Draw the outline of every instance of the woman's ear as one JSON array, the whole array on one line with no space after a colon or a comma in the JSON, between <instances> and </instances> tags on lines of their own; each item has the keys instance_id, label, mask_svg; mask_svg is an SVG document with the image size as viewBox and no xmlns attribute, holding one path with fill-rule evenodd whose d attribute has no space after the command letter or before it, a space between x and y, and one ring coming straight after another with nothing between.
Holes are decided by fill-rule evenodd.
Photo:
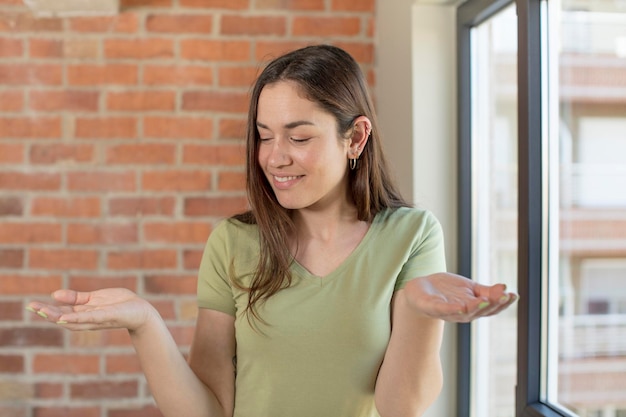
<instances>
[{"instance_id":1,"label":"woman's ear","mask_svg":"<svg viewBox=\"0 0 626 417\"><path fill-rule=\"evenodd\" d=\"M350 157L358 159L367 143L371 133L372 128L371 121L365 116L360 116L355 119L353 130L350 139Z\"/></svg>"}]
</instances>

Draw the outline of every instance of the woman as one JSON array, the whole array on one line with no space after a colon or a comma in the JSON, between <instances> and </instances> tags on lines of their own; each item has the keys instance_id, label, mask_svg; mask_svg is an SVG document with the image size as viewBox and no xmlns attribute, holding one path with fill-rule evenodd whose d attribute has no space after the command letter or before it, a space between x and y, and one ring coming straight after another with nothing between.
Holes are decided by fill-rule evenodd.
<instances>
[{"instance_id":1,"label":"woman","mask_svg":"<svg viewBox=\"0 0 626 417\"><path fill-rule=\"evenodd\" d=\"M247 186L251 211L220 222L209 238L199 271L197 328L187 364L155 309L130 291L112 288L84 294L62 289L53 295L60 306L31 303L28 308L71 330L117 328L128 329L156 402L165 416L310 417L420 416L438 395L442 384L440 349L444 320L461 322L497 313L515 301L517 295L505 291L504 285L484 286L446 272L441 227L429 211L413 208L402 199L391 180L382 150L376 118L360 67L344 50L323 44L294 51L272 61L258 78L252 93L247 132Z\"/></svg>"}]
</instances>

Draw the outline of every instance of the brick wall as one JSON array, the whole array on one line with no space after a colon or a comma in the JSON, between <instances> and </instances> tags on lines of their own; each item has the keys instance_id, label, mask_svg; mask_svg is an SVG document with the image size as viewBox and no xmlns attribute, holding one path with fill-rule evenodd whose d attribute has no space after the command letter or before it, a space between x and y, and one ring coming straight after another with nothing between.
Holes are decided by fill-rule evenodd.
<instances>
[{"instance_id":1,"label":"brick wall","mask_svg":"<svg viewBox=\"0 0 626 417\"><path fill-rule=\"evenodd\" d=\"M374 28L374 0L122 0L120 13L113 17L34 18L20 0L0 0L0 415L4 417L120 417L160 415L154 407L125 331L72 333L53 327L23 309L30 299L43 299L60 286L84 290L113 286L130 288L154 303L166 321L184 353L188 351L196 312L195 301L196 272L204 243L216 221L245 208L243 132L248 90L260 65L270 56L305 44L327 42L344 47L360 61L373 84Z\"/></svg>"}]
</instances>

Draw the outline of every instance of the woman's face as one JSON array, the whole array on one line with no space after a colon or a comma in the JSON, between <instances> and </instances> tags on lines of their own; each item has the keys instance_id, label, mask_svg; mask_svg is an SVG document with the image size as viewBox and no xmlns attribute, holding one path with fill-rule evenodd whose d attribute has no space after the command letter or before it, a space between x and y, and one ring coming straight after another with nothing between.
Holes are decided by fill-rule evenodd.
<instances>
[{"instance_id":1,"label":"woman's face","mask_svg":"<svg viewBox=\"0 0 626 417\"><path fill-rule=\"evenodd\" d=\"M350 141L339 137L335 118L316 104L300 95L297 84L287 81L282 81L264 86L259 97L256 123L260 138L258 157L259 163L280 204L287 209L322 209L330 205L347 202L347 169Z\"/></svg>"}]
</instances>

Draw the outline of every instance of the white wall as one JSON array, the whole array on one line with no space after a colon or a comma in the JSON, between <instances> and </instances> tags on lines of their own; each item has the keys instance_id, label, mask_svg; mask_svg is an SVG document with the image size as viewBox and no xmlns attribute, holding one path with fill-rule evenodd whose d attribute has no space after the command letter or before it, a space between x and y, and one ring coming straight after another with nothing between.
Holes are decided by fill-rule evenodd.
<instances>
[{"instance_id":1,"label":"white wall","mask_svg":"<svg viewBox=\"0 0 626 417\"><path fill-rule=\"evenodd\" d=\"M377 0L376 26L377 30L376 66L377 74L376 92L377 108L387 153L403 194L416 204L432 211L440 220L444 229L449 271L456 271L456 172L456 40L455 5L428 3L422 0ZM445 382L443 393L427 413L426 417L454 417L456 410L456 325L446 324L442 354Z\"/></svg>"}]
</instances>

